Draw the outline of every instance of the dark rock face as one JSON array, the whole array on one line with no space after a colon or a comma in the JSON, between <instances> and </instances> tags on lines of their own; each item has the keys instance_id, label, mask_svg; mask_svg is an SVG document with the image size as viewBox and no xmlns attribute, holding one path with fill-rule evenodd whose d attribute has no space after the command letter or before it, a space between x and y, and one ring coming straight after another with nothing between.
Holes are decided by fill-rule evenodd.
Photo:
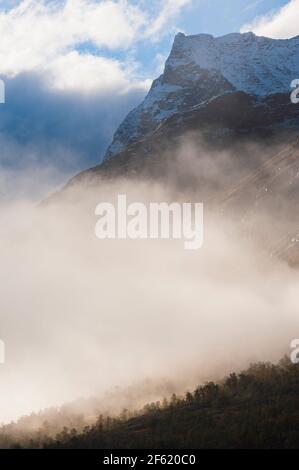
<instances>
[{"instance_id":1,"label":"dark rock face","mask_svg":"<svg viewBox=\"0 0 299 470\"><path fill-rule=\"evenodd\" d=\"M200 141L201 146L208 145L215 149L229 149L233 146L246 144L250 141L266 145L276 143L286 145L296 139L299 129L299 107L291 103L289 94L279 94L263 98L248 95L242 92L225 94L176 114L166 119L162 123L143 138L134 142L127 147L114 158L107 160L101 165L81 174L80 179L87 175L100 175L108 177L145 175L155 177L165 177L172 162L172 157L184 138L190 138L194 141ZM200 150L197 157L201 156Z\"/></svg>"},{"instance_id":2,"label":"dark rock face","mask_svg":"<svg viewBox=\"0 0 299 470\"><path fill-rule=\"evenodd\" d=\"M297 204L299 196L299 105L293 104L290 99L289 80L297 66L299 75L299 57L293 48L299 44L299 37L289 41L275 41L250 35L232 35L218 40L206 35L187 38L181 34L177 36L163 75L155 81L145 101L135 110L131 112L117 131L104 163L80 174L71 181L67 188L78 185L91 184L98 186L103 178L160 180L165 184L175 184L176 188L192 190L204 201L213 201L214 206L227 214L238 213L245 231L263 239L271 253L284 258L294 264L299 263L299 228ZM256 227L257 213L262 217L271 214L278 221L268 242L262 229L263 223ZM188 145L192 142L192 160L188 159ZM281 63L281 54L286 54L286 62ZM218 69L212 67L217 59L220 63ZM266 63L261 65L261 58L265 56ZM229 161L225 161L225 151L229 156ZM246 63L250 54L252 63ZM220 59L221 52L225 53L225 57Z\"/></svg>"},{"instance_id":3,"label":"dark rock face","mask_svg":"<svg viewBox=\"0 0 299 470\"><path fill-rule=\"evenodd\" d=\"M173 72L167 70L163 75L153 82L147 101L138 106L135 110L131 111L119 128L115 134L114 139L107 152L105 160L109 160L112 157L125 150L128 146L144 137L149 133L154 131L158 126L172 116L190 109L197 103L203 103L211 98L215 96L221 95L234 89L229 82L222 77L217 71L211 71L205 70L194 64L188 64L190 65L177 67ZM158 98L152 98L155 94Z\"/></svg>"},{"instance_id":4,"label":"dark rock face","mask_svg":"<svg viewBox=\"0 0 299 470\"><path fill-rule=\"evenodd\" d=\"M288 40L275 40L256 36L252 33L238 34L231 34L218 38L203 34L187 37L180 32L176 37L169 57L166 62L164 73L153 84L145 100L135 109L131 111L114 135L114 139L107 151L105 159L108 160L126 150L128 146L144 138L171 117L188 111L192 112L194 107L205 106L207 101L238 91L260 98L289 92L291 81L299 76L299 37Z\"/></svg>"}]
</instances>

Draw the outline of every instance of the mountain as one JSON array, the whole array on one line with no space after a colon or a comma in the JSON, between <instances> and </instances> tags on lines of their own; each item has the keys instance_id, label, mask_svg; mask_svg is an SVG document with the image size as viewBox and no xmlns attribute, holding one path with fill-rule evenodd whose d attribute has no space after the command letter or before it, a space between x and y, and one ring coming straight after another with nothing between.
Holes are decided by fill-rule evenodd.
<instances>
[{"instance_id":1,"label":"mountain","mask_svg":"<svg viewBox=\"0 0 299 470\"><path fill-rule=\"evenodd\" d=\"M118 418L100 415L94 425L88 426L83 430L65 428L53 438L50 433L45 432L19 439L7 433L7 447L66 449L193 449L237 449L241 448L260 449L298 449L299 441L299 416L298 412L299 398L299 368L287 359L283 359L277 366L267 363L254 364L241 373L234 373L219 383L212 382L199 386L193 393L187 392L183 398L173 394L171 398L149 404L138 413L129 413L126 409Z\"/></svg>"},{"instance_id":2,"label":"mountain","mask_svg":"<svg viewBox=\"0 0 299 470\"><path fill-rule=\"evenodd\" d=\"M299 183L297 176L299 169L299 147L297 142L299 134L299 106L292 104L288 93L259 97L240 92L234 92L216 97L203 104L175 114L162 122L152 131L147 133L143 138L132 143L112 158L105 160L102 164L82 172L71 180L64 189L68 190L78 185L91 184L97 187L102 179L122 177L161 181L166 184L195 189L199 198L204 201L214 199L216 203L222 204L228 197L233 204L247 206L252 209L252 201L256 202L256 195L262 193L264 188L270 187L267 194L264 190L263 198L259 197L261 207L270 196L296 201L296 188ZM284 162L284 168L288 165L288 171L282 171L280 160L272 157L285 150L287 156ZM264 174L259 187L255 183L254 174ZM276 174L280 174L279 185L271 183ZM239 190L234 192L234 198L228 195L240 184ZM241 183L248 178L245 191ZM291 144L292 152L288 151ZM265 164L266 174L263 170Z\"/></svg>"},{"instance_id":3,"label":"mountain","mask_svg":"<svg viewBox=\"0 0 299 470\"><path fill-rule=\"evenodd\" d=\"M232 34L218 38L207 35L186 36L180 32L175 38L170 55L165 64L165 71L153 84L146 98L138 107L131 111L117 130L107 152L103 163L75 177L70 184L75 184L87 178L125 176L148 175L155 178L168 176L170 167L174 167L175 156L183 138L191 136L198 149L198 161L202 156L202 150L206 144L219 150L237 148L237 153L245 156L242 160L243 167L255 171L260 163L260 155L256 160L255 155L248 155L247 142L255 142L263 146L264 161L276 153L276 145L287 145L297 137L299 126L299 106L292 103L290 97L292 81L299 76L299 36L288 40L277 40L256 36L252 33ZM191 177L198 176L197 183L201 182L203 174L195 175L193 171ZM240 160L237 155L235 159L237 166Z\"/></svg>"},{"instance_id":4,"label":"mountain","mask_svg":"<svg viewBox=\"0 0 299 470\"><path fill-rule=\"evenodd\" d=\"M103 163L78 175L68 183L67 190L77 185L88 184L100 185L101 178L124 177L160 181L196 191L196 197L230 214L233 208L242 213L241 221L246 229L264 239L271 252L283 257L289 261L299 263L297 208L299 193L299 106L290 101L291 83L299 74L299 37L287 40L276 40L256 36L252 33L232 34L219 38L208 35L185 36L180 33L176 37L169 57L166 62L164 74L154 82L145 100L129 114L116 132ZM279 222L271 234L271 240L266 239L264 234L259 234L255 218L257 214L271 214Z\"/></svg>"},{"instance_id":5,"label":"mountain","mask_svg":"<svg viewBox=\"0 0 299 470\"><path fill-rule=\"evenodd\" d=\"M244 178L239 180L223 195L222 208L225 213L238 212L242 211L242 223L247 232L252 232L256 238L260 233L260 237L267 238L263 229L258 227L256 223L256 215L261 214L267 218L267 214L272 214L277 222L272 228L271 233L268 238L271 255L285 260L292 266L299 266L299 241L298 218L299 182L299 139L297 139L267 159L255 170L251 172Z\"/></svg>"},{"instance_id":6,"label":"mountain","mask_svg":"<svg viewBox=\"0 0 299 470\"><path fill-rule=\"evenodd\" d=\"M299 36L288 40L277 40L257 36L252 33L240 34L236 33L217 38L204 34L189 36L179 33L176 37L169 57L166 62L164 72L153 84L146 98L137 108L130 112L115 134L113 140L106 153L105 160L112 158L126 149L133 143L143 138L172 116L192 110L196 107L206 108L214 98L239 91L256 97L258 103L267 97L283 93L289 93L291 82L299 76Z\"/></svg>"}]
</instances>

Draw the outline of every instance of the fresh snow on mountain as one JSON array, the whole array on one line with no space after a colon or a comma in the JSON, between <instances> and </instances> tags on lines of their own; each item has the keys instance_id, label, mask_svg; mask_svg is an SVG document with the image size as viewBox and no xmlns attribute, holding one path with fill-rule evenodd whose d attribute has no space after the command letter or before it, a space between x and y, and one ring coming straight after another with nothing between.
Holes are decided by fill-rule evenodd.
<instances>
[{"instance_id":1,"label":"fresh snow on mountain","mask_svg":"<svg viewBox=\"0 0 299 470\"><path fill-rule=\"evenodd\" d=\"M259 37L251 33L240 34L236 33L217 38L203 34L187 37L180 33L176 36L171 54L165 65L170 68L175 68L179 65L187 65L192 61L204 69L217 70L237 89L250 94L263 96L289 90L290 83L295 77L299 77L299 37L287 40L276 40L264 37Z\"/></svg>"},{"instance_id":2,"label":"fresh snow on mountain","mask_svg":"<svg viewBox=\"0 0 299 470\"><path fill-rule=\"evenodd\" d=\"M113 141L107 151L105 159L109 159L126 148L135 141L141 139L149 132L153 131L160 122L176 113L189 109L210 99L228 92L239 91L260 97L280 93L290 92L291 81L299 77L299 36L285 40L278 40L257 36L252 33L234 33L218 38L205 34L189 36L179 33L175 38L171 53L166 62L164 72L153 84L145 100L135 109L131 111L115 133Z\"/></svg>"}]
</instances>

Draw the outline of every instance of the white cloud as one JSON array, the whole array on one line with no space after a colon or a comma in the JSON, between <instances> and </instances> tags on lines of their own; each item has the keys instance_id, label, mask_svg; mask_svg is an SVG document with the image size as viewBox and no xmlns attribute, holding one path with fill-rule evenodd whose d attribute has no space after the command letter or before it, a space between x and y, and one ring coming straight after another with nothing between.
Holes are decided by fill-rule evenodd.
<instances>
[{"instance_id":1,"label":"white cloud","mask_svg":"<svg viewBox=\"0 0 299 470\"><path fill-rule=\"evenodd\" d=\"M156 18L147 29L145 32L145 36L150 37L153 39L157 39L161 33L163 35L163 29L168 23L179 15L182 9L186 6L191 4L193 0L162 0L161 5L161 9Z\"/></svg>"},{"instance_id":2,"label":"white cloud","mask_svg":"<svg viewBox=\"0 0 299 470\"><path fill-rule=\"evenodd\" d=\"M100 47L106 47L112 49L129 47L145 20L145 16L137 9L124 0L117 2L107 0L99 3L94 0L66 0L65 4L55 1L47 3L41 0L23 0L19 6L6 13L0 13L1 58L1 69L10 73L17 73L21 67L23 70L26 65L28 69L39 66L59 53L63 52L68 48L88 42Z\"/></svg>"},{"instance_id":3,"label":"white cloud","mask_svg":"<svg viewBox=\"0 0 299 470\"><path fill-rule=\"evenodd\" d=\"M131 6L125 1L118 2L106 1L98 3L93 0L67 0L64 6L57 2L45 3L40 0L23 0L19 6L6 13L0 13L0 31L1 41L0 52L2 72L13 74L26 67L30 70L43 64L58 54L63 52L69 48L83 43L90 42L99 47L116 48L125 48L129 46L144 21L144 16L135 8Z\"/></svg>"},{"instance_id":4,"label":"white cloud","mask_svg":"<svg viewBox=\"0 0 299 470\"><path fill-rule=\"evenodd\" d=\"M182 7L192 0L169 0L158 3L158 9L145 8L146 4L134 5L128 0L53 0L49 2L45 0L22 0L16 7L0 12L0 74L10 77L26 72L35 72L45 76L49 85L59 89L99 90L116 88L123 92L133 87L147 87L149 83L140 80L136 71L136 65L130 59L121 61L113 58L114 51L126 51L139 40L158 35L165 25L179 13ZM109 58L100 55L99 48L106 48Z\"/></svg>"},{"instance_id":5,"label":"white cloud","mask_svg":"<svg viewBox=\"0 0 299 470\"><path fill-rule=\"evenodd\" d=\"M254 22L243 26L241 32L252 31L257 35L280 39L284 39L293 37L299 35L299 0L291 0L290 2L279 10L268 15L256 18Z\"/></svg>"},{"instance_id":6,"label":"white cloud","mask_svg":"<svg viewBox=\"0 0 299 470\"><path fill-rule=\"evenodd\" d=\"M264 1L262 0L255 0L253 1L246 6L244 7L244 11L245 11L249 12L247 11L255 10L257 7L258 6Z\"/></svg>"},{"instance_id":7,"label":"white cloud","mask_svg":"<svg viewBox=\"0 0 299 470\"><path fill-rule=\"evenodd\" d=\"M122 66L119 61L85 53L80 53L80 46L88 43L96 47L104 47L110 49L124 49L128 48L137 35L145 20L145 15L125 0L118 1L68 0L64 3L54 1L47 3L41 0L23 0L17 7L7 12L0 13L0 73L12 77L24 72L36 72L44 74L51 85L61 89L66 88L100 89L106 86L110 88L114 85L128 87L131 76Z\"/></svg>"},{"instance_id":8,"label":"white cloud","mask_svg":"<svg viewBox=\"0 0 299 470\"><path fill-rule=\"evenodd\" d=\"M140 88L145 90L149 88L149 84L147 80L138 80L134 78L134 68L132 64L128 63L126 69L122 63L116 60L89 54L80 54L76 50L63 55L59 56L51 62L47 68L47 74L46 79L49 86L62 90L77 90L81 92L98 91L108 92L116 90L123 94L133 88Z\"/></svg>"}]
</instances>

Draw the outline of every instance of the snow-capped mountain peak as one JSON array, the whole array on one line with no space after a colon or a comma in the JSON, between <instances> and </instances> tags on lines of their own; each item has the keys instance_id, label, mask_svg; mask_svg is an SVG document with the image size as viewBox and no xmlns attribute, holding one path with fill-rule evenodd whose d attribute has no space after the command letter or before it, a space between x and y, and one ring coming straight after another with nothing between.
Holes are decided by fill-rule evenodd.
<instances>
[{"instance_id":1,"label":"snow-capped mountain peak","mask_svg":"<svg viewBox=\"0 0 299 470\"><path fill-rule=\"evenodd\" d=\"M149 132L153 131L161 121L175 114L200 104L216 96L235 91L242 91L248 94L260 97L289 91L292 80L299 77L299 36L288 40L277 40L257 36L252 33L234 33L217 38L207 34L201 34L190 36L178 33L175 38L170 55L166 62L164 72L153 84L148 94L142 103L130 113L115 133L113 141L107 151L105 159L108 159L122 151L134 142L141 139Z\"/></svg>"},{"instance_id":2,"label":"snow-capped mountain peak","mask_svg":"<svg viewBox=\"0 0 299 470\"><path fill-rule=\"evenodd\" d=\"M217 70L237 89L253 95L266 95L288 91L291 81L299 74L299 37L287 40L276 40L264 37L259 37L250 32L245 34L233 33L216 39L212 35L201 34L193 36L186 36L180 33L176 36L170 56L166 63L167 69L188 64L192 62L204 69Z\"/></svg>"}]
</instances>

